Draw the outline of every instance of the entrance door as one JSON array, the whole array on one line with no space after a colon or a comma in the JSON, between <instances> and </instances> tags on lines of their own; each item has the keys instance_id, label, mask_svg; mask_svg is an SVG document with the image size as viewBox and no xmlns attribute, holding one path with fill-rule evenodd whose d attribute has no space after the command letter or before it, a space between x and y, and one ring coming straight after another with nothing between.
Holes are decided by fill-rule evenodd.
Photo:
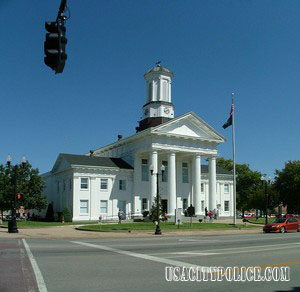
<instances>
[{"instance_id":1,"label":"entrance door","mask_svg":"<svg viewBox=\"0 0 300 292\"><path fill-rule=\"evenodd\" d=\"M119 199L118 204L117 206L119 210L122 214L122 219L126 219L126 201L120 200Z\"/></svg>"},{"instance_id":2,"label":"entrance door","mask_svg":"<svg viewBox=\"0 0 300 292\"><path fill-rule=\"evenodd\" d=\"M163 213L167 213L168 211L168 200L166 199L161 200L162 203L162 207Z\"/></svg>"}]
</instances>

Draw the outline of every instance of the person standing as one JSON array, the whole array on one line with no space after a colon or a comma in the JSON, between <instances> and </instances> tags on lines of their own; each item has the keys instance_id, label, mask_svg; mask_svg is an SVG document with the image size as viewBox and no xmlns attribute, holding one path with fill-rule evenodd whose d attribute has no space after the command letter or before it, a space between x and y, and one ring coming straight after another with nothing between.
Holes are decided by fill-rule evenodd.
<instances>
[{"instance_id":1,"label":"person standing","mask_svg":"<svg viewBox=\"0 0 300 292\"><path fill-rule=\"evenodd\" d=\"M213 222L213 212L210 210L209 214L210 222Z\"/></svg>"}]
</instances>

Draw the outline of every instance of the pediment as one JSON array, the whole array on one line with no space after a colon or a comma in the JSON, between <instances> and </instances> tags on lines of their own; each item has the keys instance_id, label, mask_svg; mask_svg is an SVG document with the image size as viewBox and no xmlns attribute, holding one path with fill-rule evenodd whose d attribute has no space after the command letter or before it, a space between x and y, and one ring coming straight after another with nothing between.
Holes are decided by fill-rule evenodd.
<instances>
[{"instance_id":1,"label":"pediment","mask_svg":"<svg viewBox=\"0 0 300 292\"><path fill-rule=\"evenodd\" d=\"M153 128L152 133L162 134L170 136L175 136L210 141L215 141L219 143L225 142L226 139L194 113L187 113L163 124Z\"/></svg>"},{"instance_id":2,"label":"pediment","mask_svg":"<svg viewBox=\"0 0 300 292\"><path fill-rule=\"evenodd\" d=\"M57 159L52 169L52 172L60 172L70 168L71 167L70 163L63 158L61 154L60 154Z\"/></svg>"}]
</instances>

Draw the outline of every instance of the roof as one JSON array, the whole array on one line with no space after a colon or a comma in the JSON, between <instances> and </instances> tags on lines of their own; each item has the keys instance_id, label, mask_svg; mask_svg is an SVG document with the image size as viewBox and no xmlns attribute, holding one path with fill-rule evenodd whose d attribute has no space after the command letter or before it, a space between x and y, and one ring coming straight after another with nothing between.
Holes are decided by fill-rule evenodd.
<instances>
[{"instance_id":1,"label":"roof","mask_svg":"<svg viewBox=\"0 0 300 292\"><path fill-rule=\"evenodd\" d=\"M174 74L168 69L167 68L162 66L158 64L159 65L157 65L146 72L144 75L145 76L150 73L157 72L162 72L167 73L172 76L170 77L173 78Z\"/></svg>"},{"instance_id":2,"label":"roof","mask_svg":"<svg viewBox=\"0 0 300 292\"><path fill-rule=\"evenodd\" d=\"M116 141L110 144L101 147L96 149L94 149L94 153L98 154L102 152L107 151L107 149L110 149L120 147L121 145L125 145L128 144L133 141L149 135L153 133L155 134L155 131L159 128L163 126L166 126L171 123L174 123L189 116L194 118L196 121L197 119L200 124L204 124L206 126L223 140L223 141L220 142L225 142L226 138L220 134L213 128L200 118L199 116L192 112L189 112L182 115L176 117L166 122L155 127L148 128L141 131L130 136ZM189 138L193 138L195 137L191 137Z\"/></svg>"},{"instance_id":3,"label":"roof","mask_svg":"<svg viewBox=\"0 0 300 292\"><path fill-rule=\"evenodd\" d=\"M229 175L233 175L233 172L231 171L229 171L225 169L218 166L216 166L216 174ZM208 165L201 165L201 173L209 173Z\"/></svg>"},{"instance_id":4,"label":"roof","mask_svg":"<svg viewBox=\"0 0 300 292\"><path fill-rule=\"evenodd\" d=\"M72 165L76 165L95 166L114 167L122 169L134 169L129 164L122 159L120 158L112 158L104 157L90 156L84 155L66 154L62 153L61 152L60 157L64 159Z\"/></svg>"}]
</instances>

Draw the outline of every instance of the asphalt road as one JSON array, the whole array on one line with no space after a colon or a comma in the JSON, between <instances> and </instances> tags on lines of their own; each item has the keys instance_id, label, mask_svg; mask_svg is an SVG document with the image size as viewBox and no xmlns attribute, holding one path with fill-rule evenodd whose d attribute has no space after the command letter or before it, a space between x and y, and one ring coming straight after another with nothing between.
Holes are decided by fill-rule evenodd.
<instances>
[{"instance_id":1,"label":"asphalt road","mask_svg":"<svg viewBox=\"0 0 300 292\"><path fill-rule=\"evenodd\" d=\"M1 268L5 268L0 275L0 291L37 291L39 286L41 291L186 291L300 291L300 233L274 234L256 234L207 236L134 238L94 239L0 239L0 258ZM196 266L248 267L259 266L263 268L270 266L290 266L290 281L238 282L224 280L222 281L165 281L165 266L191 267ZM38 283L31 282L34 275ZM28 253L33 267L29 264ZM15 273L16 277L11 277Z\"/></svg>"}]
</instances>

